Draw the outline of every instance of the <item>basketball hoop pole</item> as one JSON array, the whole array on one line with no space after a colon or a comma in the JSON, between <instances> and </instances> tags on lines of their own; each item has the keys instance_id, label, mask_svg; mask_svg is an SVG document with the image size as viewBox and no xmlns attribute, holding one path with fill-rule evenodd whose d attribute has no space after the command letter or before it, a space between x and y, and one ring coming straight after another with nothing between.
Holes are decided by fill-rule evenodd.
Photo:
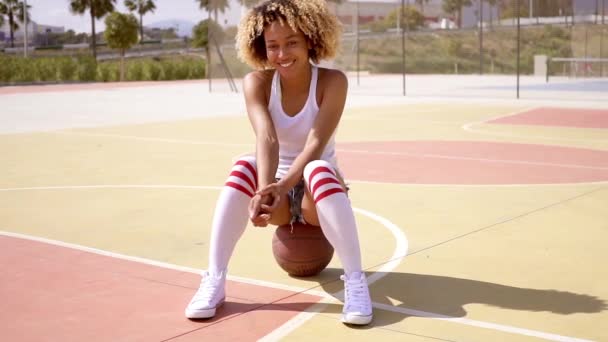
<instances>
[{"instance_id":1,"label":"basketball hoop pole","mask_svg":"<svg viewBox=\"0 0 608 342\"><path fill-rule=\"evenodd\" d=\"M520 0L516 0L516 4L517 26L517 56L516 67L517 79L516 94L517 99L519 99L520 85Z\"/></svg>"},{"instance_id":2,"label":"basketball hoop pole","mask_svg":"<svg viewBox=\"0 0 608 342\"><path fill-rule=\"evenodd\" d=\"M28 54L27 50L28 44L28 30L27 5L27 0L23 0L24 24L24 57L27 58Z\"/></svg>"}]
</instances>

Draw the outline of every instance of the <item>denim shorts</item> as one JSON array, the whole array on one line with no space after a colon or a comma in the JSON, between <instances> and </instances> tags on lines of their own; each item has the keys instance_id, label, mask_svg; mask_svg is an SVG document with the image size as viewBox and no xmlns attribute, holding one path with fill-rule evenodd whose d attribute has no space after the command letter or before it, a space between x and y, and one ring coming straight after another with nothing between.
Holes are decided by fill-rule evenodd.
<instances>
[{"instance_id":1,"label":"denim shorts","mask_svg":"<svg viewBox=\"0 0 608 342\"><path fill-rule=\"evenodd\" d=\"M290 224L297 222L304 224L307 224L302 215L302 203L305 192L305 184L302 178L293 188L288 191L288 196L290 203L290 212L291 216L290 220Z\"/></svg>"},{"instance_id":2,"label":"denim shorts","mask_svg":"<svg viewBox=\"0 0 608 342\"><path fill-rule=\"evenodd\" d=\"M290 220L290 224L297 222L304 224L307 224L302 214L302 203L305 192L305 183L302 178L293 188L288 191L288 196L290 203L290 212L291 216ZM345 185L347 197L350 189L348 185ZM277 181L280 179L276 179Z\"/></svg>"}]
</instances>

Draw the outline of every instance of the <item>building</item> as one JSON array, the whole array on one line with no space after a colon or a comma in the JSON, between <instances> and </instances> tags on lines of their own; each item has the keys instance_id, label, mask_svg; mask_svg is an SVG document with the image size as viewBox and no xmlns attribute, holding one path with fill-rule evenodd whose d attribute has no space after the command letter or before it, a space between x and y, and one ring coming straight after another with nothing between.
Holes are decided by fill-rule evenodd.
<instances>
[{"instance_id":1,"label":"building","mask_svg":"<svg viewBox=\"0 0 608 342\"><path fill-rule=\"evenodd\" d=\"M60 34L65 33L65 28L62 26L55 26L49 25L39 24L34 21L28 21L28 44L32 44L32 43L37 41L37 36L42 35L50 34L51 33L56 34ZM0 26L0 42L4 42L5 46L6 45L10 44L10 33L9 26L7 21L5 21L4 25ZM22 45L25 33L24 29L24 25L20 23L20 28L14 32L14 43Z\"/></svg>"}]
</instances>

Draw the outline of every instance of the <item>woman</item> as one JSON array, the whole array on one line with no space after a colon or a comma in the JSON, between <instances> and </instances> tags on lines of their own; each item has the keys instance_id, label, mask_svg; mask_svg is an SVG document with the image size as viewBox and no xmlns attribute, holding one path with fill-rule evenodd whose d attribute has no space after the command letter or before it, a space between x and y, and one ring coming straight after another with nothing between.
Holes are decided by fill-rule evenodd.
<instances>
[{"instance_id":1,"label":"woman","mask_svg":"<svg viewBox=\"0 0 608 342\"><path fill-rule=\"evenodd\" d=\"M372 309L366 278L362 271L360 250L355 219L336 160L334 136L343 111L347 93L347 79L342 72L318 67L309 63L331 58L336 54L340 29L339 23L321 0L269 0L253 8L242 21L237 34L237 43L240 58L256 69L244 78L244 93L248 115L256 137L256 156L241 157L235 164L218 200L212 226L208 272L204 273L200 288L186 309L187 318L212 318L225 297L224 285L229 259L249 220L254 226L281 225L298 221L321 226L325 235L333 246L344 268L345 274L341 278L345 283L345 302L342 319L345 323L363 325L372 321Z\"/></svg>"}]
</instances>

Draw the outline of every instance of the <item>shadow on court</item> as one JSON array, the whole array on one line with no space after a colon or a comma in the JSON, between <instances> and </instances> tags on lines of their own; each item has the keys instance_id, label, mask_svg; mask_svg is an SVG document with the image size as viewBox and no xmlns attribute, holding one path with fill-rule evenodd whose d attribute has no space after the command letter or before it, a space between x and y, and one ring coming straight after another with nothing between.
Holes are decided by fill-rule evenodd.
<instances>
[{"instance_id":1,"label":"shadow on court","mask_svg":"<svg viewBox=\"0 0 608 342\"><path fill-rule=\"evenodd\" d=\"M373 302L391 305L391 301L403 302L395 309L416 310L439 315L455 317L465 317L467 313L465 306L471 304L483 304L506 309L535 312L548 312L564 315L579 313L597 313L608 309L608 303L604 300L595 296L551 289L540 289L524 288L474 280L434 275L390 272L370 287ZM406 312L379 316L380 310L376 310L376 318L371 326L380 326L395 323L412 316ZM326 291L331 292L335 291L335 283L326 283L321 285ZM328 310L337 312L341 311L341 305L331 305ZM330 268L331 273L337 272Z\"/></svg>"}]
</instances>

